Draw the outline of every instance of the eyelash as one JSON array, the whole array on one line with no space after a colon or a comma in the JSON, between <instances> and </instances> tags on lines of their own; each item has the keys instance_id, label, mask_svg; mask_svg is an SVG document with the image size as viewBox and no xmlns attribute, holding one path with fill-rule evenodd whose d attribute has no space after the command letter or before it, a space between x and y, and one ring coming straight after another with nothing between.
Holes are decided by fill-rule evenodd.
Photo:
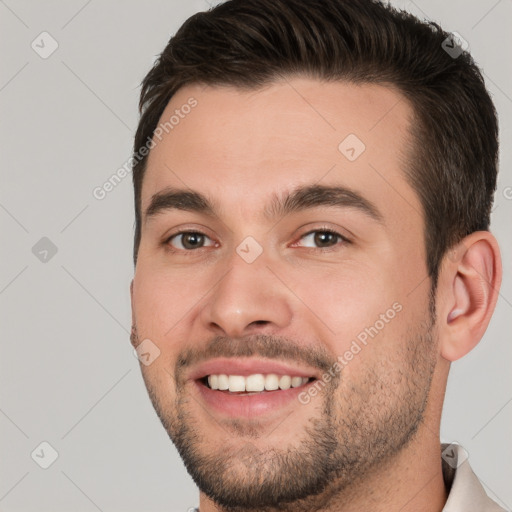
<instances>
[{"instance_id":1,"label":"eyelash","mask_svg":"<svg viewBox=\"0 0 512 512\"><path fill-rule=\"evenodd\" d=\"M329 233L338 237L339 239L337 245L321 248L323 247L306 247L303 249L316 251L329 252L337 249L340 240L344 245L353 243L350 240L338 232L330 228L324 227L326 228L318 228L304 233L299 239L299 241L312 234L317 233ZM190 256L194 253L206 247L201 247L197 249L179 249L173 248L170 244L171 240L179 236L186 234L195 234L210 238L206 234L200 231L192 230L185 230L174 233L165 240L164 243L168 250L174 253L181 253Z\"/></svg>"},{"instance_id":2,"label":"eyelash","mask_svg":"<svg viewBox=\"0 0 512 512\"><path fill-rule=\"evenodd\" d=\"M299 241L312 234L317 233L328 233L337 236L339 240L334 246L324 247L305 247L304 249L312 251L317 251L319 250L325 252L330 252L336 250L339 246L339 241L343 242L343 245L352 243L349 239L338 232L332 229L327 227L317 228L309 231L303 234L299 239Z\"/></svg>"}]
</instances>

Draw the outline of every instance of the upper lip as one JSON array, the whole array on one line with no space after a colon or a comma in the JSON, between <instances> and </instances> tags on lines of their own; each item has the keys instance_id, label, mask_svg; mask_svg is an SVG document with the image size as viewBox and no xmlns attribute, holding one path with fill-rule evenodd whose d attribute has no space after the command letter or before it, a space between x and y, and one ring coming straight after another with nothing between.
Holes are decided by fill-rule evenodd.
<instances>
[{"instance_id":1,"label":"upper lip","mask_svg":"<svg viewBox=\"0 0 512 512\"><path fill-rule=\"evenodd\" d=\"M254 374L271 374L318 378L318 370L308 368L298 364L289 364L279 361L267 359L232 357L234 358L218 358L207 361L195 367L189 374L189 379L194 380L201 379L209 375L216 374L237 375L246 376Z\"/></svg>"}]
</instances>

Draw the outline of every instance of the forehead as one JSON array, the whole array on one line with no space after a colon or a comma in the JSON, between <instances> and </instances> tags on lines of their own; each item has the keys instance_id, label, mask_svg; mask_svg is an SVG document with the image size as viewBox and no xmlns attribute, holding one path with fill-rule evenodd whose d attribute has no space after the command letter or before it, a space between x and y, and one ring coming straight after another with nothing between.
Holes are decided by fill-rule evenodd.
<instances>
[{"instance_id":1,"label":"forehead","mask_svg":"<svg viewBox=\"0 0 512 512\"><path fill-rule=\"evenodd\" d=\"M142 211L146 209L153 195L168 187L189 188L206 194L232 213L249 214L265 208L264 199L304 184L342 185L358 192L377 204L381 204L385 214L404 219L407 210L421 210L417 196L405 180L406 152L410 145L409 129L412 118L412 108L403 96L394 89L380 85L358 85L341 82L324 82L296 77L255 90L242 90L230 87L185 86L173 97L160 119L161 133L149 155L142 191Z\"/></svg>"}]
</instances>

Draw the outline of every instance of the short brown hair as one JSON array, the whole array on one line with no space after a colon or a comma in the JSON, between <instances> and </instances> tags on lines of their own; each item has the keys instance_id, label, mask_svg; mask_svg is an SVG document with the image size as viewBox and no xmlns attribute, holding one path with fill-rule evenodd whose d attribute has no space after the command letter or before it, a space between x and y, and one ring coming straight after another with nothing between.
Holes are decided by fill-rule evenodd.
<instances>
[{"instance_id":1,"label":"short brown hair","mask_svg":"<svg viewBox=\"0 0 512 512\"><path fill-rule=\"evenodd\" d=\"M406 178L421 199L425 221L425 240L428 272L435 288L441 259L448 249L472 232L489 229L491 208L496 187L498 150L498 130L496 113L481 73L468 52L447 53L445 45L455 46L451 35L432 22L422 22L412 15L375 0L229 0L208 11L195 14L184 23L169 43L143 81L140 102L141 117L135 138L135 153L151 138L165 107L177 90L188 84L227 85L247 89L255 89L283 77L302 76L328 81L342 81L391 85L406 97L413 107L415 119L411 126L413 149L410 153ZM136 218L134 257L135 264L141 235L141 191L147 157L135 161L133 172Z\"/></svg>"}]
</instances>

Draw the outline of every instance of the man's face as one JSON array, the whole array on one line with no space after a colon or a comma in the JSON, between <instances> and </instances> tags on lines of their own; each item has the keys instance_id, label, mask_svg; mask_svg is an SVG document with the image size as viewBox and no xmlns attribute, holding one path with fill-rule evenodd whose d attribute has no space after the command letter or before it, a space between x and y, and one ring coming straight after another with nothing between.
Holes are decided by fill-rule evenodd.
<instances>
[{"instance_id":1,"label":"man's face","mask_svg":"<svg viewBox=\"0 0 512 512\"><path fill-rule=\"evenodd\" d=\"M294 79L249 92L226 87L186 86L175 95L161 118L161 124L178 115L150 153L142 190L142 232L133 290L134 346L149 338L161 355L141 369L154 407L200 489L219 504L260 507L310 498L335 485L340 489L390 460L409 442L422 420L437 352L429 306L430 281L427 277L422 210L418 197L404 178L412 109L398 93L382 86ZM198 102L193 108L184 108L192 97Z\"/></svg>"}]
</instances>

